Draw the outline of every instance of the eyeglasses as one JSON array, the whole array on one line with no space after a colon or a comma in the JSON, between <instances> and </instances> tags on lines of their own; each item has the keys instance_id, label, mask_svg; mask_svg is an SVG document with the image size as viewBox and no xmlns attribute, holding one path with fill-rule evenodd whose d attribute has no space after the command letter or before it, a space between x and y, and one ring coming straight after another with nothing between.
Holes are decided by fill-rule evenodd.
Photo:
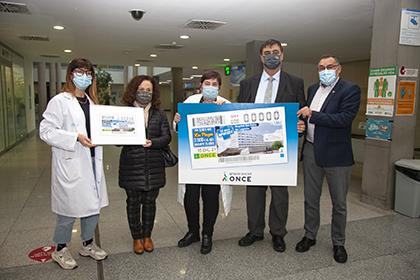
<instances>
[{"instance_id":1,"label":"eyeglasses","mask_svg":"<svg viewBox=\"0 0 420 280\"><path fill-rule=\"evenodd\" d=\"M78 76L83 76L81 75L86 74L87 77L92 77L92 73L93 75L92 71L88 70L85 70L77 68L72 72Z\"/></svg>"},{"instance_id":2,"label":"eyeglasses","mask_svg":"<svg viewBox=\"0 0 420 280\"><path fill-rule=\"evenodd\" d=\"M317 68L319 73L320 72L321 72L325 70L325 69L330 70L332 70L338 66L340 65L338 64L335 65L331 64L329 65L325 66L327 67L321 65L317 67L319 68Z\"/></svg>"}]
</instances>

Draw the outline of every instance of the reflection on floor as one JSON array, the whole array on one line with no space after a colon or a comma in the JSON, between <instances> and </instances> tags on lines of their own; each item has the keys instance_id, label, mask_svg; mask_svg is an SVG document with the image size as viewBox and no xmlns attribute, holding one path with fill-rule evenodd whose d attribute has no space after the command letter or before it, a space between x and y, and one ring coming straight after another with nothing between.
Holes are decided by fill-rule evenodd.
<instances>
[{"instance_id":1,"label":"reflection on floor","mask_svg":"<svg viewBox=\"0 0 420 280\"><path fill-rule=\"evenodd\" d=\"M238 239L247 233L245 202L245 186L234 186L232 212L226 218L222 207L215 227L213 251L207 255L200 255L200 242L185 248L177 248L177 242L187 231L184 209L176 200L177 190L177 167L167 169L167 184L158 197L156 221L152 236L156 249L151 253L134 254L125 211L125 192L118 187L118 164L120 148L108 145L104 150L104 160L110 205L102 210L99 225L102 248L108 252L110 257L100 263L77 254L80 244L80 222L76 222L70 249L79 266L76 270L65 271L51 261L40 263L29 258L28 254L34 249L53 244L52 239L56 216L50 209L50 181L51 155L50 148L35 135L22 142L0 157L0 279L198 279L418 279L420 272L420 221L403 216L392 211L385 211L360 202L360 168L355 166L348 197L348 219L346 247L350 257L346 264L338 264L333 260L330 233L331 202L326 187L323 193L321 204L321 226L316 245L305 253L298 253L293 249L303 235L303 188L301 171L299 171L298 186L289 188L290 200L288 227L289 232L285 239L287 247L286 252L278 253L271 248L271 237L266 229L264 240L249 247L238 247ZM175 134L171 148L176 152L177 140ZM270 190L266 194L270 200Z\"/></svg>"}]
</instances>

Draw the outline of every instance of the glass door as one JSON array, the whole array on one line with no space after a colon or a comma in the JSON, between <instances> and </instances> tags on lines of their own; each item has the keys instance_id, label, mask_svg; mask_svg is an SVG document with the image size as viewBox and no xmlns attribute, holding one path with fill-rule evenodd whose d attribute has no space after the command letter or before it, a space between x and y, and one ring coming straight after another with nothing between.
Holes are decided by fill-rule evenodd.
<instances>
[{"instance_id":1,"label":"glass door","mask_svg":"<svg viewBox=\"0 0 420 280\"><path fill-rule=\"evenodd\" d=\"M6 113L7 131L6 131L8 139L7 144L8 147L16 142L15 125L15 117L14 109L15 107L13 86L12 75L12 68L8 66L4 66L5 83L6 103Z\"/></svg>"},{"instance_id":2,"label":"glass door","mask_svg":"<svg viewBox=\"0 0 420 280\"><path fill-rule=\"evenodd\" d=\"M5 102L4 102L6 98L5 96L4 79L4 66L0 64L0 152L2 152L6 147L6 131L5 112Z\"/></svg>"}]
</instances>

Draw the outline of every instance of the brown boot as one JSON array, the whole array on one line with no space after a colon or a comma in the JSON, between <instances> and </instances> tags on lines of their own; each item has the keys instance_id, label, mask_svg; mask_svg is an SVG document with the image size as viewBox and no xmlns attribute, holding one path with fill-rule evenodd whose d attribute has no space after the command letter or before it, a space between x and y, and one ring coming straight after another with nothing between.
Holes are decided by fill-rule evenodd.
<instances>
[{"instance_id":1,"label":"brown boot","mask_svg":"<svg viewBox=\"0 0 420 280\"><path fill-rule=\"evenodd\" d=\"M143 244L142 239L137 239L133 240L133 246L134 252L138 254L142 254L144 252L144 248Z\"/></svg>"},{"instance_id":2,"label":"brown boot","mask_svg":"<svg viewBox=\"0 0 420 280\"><path fill-rule=\"evenodd\" d=\"M154 246L152 242L151 238L144 238L143 240L144 248L146 251L147 252L152 252L154 248Z\"/></svg>"}]
</instances>

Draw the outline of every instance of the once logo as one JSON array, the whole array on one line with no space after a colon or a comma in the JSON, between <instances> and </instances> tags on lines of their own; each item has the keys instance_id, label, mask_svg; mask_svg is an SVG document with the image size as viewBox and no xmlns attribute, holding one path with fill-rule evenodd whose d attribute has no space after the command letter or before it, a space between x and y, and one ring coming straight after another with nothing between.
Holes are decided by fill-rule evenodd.
<instances>
[{"instance_id":1,"label":"once logo","mask_svg":"<svg viewBox=\"0 0 420 280\"><path fill-rule=\"evenodd\" d=\"M229 181L232 182L251 182L251 176L233 176L233 175L229 177Z\"/></svg>"}]
</instances>

